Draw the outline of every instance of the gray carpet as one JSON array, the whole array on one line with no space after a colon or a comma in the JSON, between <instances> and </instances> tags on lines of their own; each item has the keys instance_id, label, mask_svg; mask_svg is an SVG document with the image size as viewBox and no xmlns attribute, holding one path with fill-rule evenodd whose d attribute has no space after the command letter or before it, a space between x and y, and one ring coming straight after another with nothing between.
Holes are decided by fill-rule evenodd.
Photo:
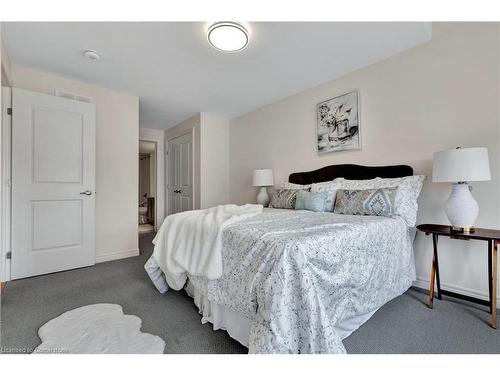
<instances>
[{"instance_id":1,"label":"gray carpet","mask_svg":"<svg viewBox=\"0 0 500 375\"><path fill-rule=\"evenodd\" d=\"M213 331L211 324L201 324L199 315L191 299L183 292L169 292L162 296L154 288L142 267L152 251L151 241L153 234L140 235L141 256L104 263L91 267L9 282L2 293L0 323L0 353L15 348L22 351L33 349L40 343L37 333L38 328L49 320L68 310L84 305L104 302L122 304L125 313L139 316L143 323L142 330L162 337L166 341L165 353L246 353L247 349L232 339L223 331ZM426 295L416 290L411 290L382 307L369 321L344 341L348 353L500 353L500 330L492 330L488 324L490 316L483 307L469 305L449 299L435 300L433 311L425 306Z\"/></svg>"}]
</instances>

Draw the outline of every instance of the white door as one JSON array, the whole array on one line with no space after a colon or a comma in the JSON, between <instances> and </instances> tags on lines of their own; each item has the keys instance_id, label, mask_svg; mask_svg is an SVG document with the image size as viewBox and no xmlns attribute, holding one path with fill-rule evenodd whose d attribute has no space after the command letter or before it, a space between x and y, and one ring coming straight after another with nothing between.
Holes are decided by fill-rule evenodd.
<instances>
[{"instance_id":1,"label":"white door","mask_svg":"<svg viewBox=\"0 0 500 375\"><path fill-rule=\"evenodd\" d=\"M193 161L192 134L190 133L173 139L168 142L169 173L168 194L169 199L168 210L169 215L184 211L193 209L193 180L192 176L193 166Z\"/></svg>"},{"instance_id":2,"label":"white door","mask_svg":"<svg viewBox=\"0 0 500 375\"><path fill-rule=\"evenodd\" d=\"M75 268L91 265L95 264L95 105L54 96L13 88L12 95L12 256L11 278L15 279Z\"/></svg>"}]
</instances>

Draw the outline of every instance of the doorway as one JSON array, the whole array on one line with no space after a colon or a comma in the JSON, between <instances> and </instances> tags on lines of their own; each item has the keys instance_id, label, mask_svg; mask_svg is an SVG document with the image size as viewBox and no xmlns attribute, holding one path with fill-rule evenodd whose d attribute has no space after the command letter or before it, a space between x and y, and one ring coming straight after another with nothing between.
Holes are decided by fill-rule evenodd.
<instances>
[{"instance_id":1,"label":"doorway","mask_svg":"<svg viewBox=\"0 0 500 375\"><path fill-rule=\"evenodd\" d=\"M157 191L156 193L157 179L157 143L152 141L139 140L139 168L138 209L138 221L139 233L147 233L154 232L157 224L156 221L156 217Z\"/></svg>"}]
</instances>

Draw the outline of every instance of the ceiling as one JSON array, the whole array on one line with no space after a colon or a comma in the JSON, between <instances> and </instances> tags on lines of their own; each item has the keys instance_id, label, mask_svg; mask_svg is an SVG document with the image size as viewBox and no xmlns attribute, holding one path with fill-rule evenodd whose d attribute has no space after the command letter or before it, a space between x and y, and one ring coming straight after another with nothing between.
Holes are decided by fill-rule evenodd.
<instances>
[{"instance_id":1,"label":"ceiling","mask_svg":"<svg viewBox=\"0 0 500 375\"><path fill-rule=\"evenodd\" d=\"M393 55L427 41L431 38L431 24L417 23L265 22L247 23L250 33L250 42L247 48L238 53L225 53L217 51L207 43L205 31L210 24L200 22L100 23L14 23L2 22L2 36L11 60L17 64L40 69L140 96L140 123L141 127L168 128L198 112L208 112L231 118L248 112ZM82 56L83 49L95 49L101 54L101 61L91 61Z\"/></svg>"}]
</instances>

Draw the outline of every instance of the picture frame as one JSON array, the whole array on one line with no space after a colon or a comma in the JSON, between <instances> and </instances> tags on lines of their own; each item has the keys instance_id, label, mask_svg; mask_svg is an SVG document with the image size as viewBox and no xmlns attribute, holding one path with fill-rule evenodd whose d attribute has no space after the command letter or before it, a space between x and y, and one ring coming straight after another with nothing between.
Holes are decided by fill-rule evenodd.
<instances>
[{"instance_id":1,"label":"picture frame","mask_svg":"<svg viewBox=\"0 0 500 375\"><path fill-rule=\"evenodd\" d=\"M350 150L361 150L359 98L359 92L355 90L318 103L316 108L317 118L317 147L318 153L326 153Z\"/></svg>"}]
</instances>

